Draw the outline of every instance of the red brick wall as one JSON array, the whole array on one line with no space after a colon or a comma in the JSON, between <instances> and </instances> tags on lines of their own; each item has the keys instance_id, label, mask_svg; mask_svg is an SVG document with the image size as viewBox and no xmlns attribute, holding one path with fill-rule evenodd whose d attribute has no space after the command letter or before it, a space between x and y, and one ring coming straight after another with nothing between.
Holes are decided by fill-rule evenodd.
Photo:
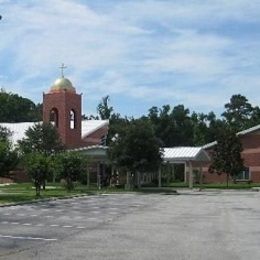
<instances>
[{"instance_id":1,"label":"red brick wall","mask_svg":"<svg viewBox=\"0 0 260 260\"><path fill-rule=\"evenodd\" d=\"M252 182L259 183L260 183L260 131L257 131L240 137L241 142L243 147L242 157L244 160L244 165L249 168ZM203 168L204 180L205 183L222 183L226 181L226 175L224 174L220 175L208 173L208 165L205 164ZM207 151L210 155L212 151L212 150L208 149Z\"/></svg>"},{"instance_id":2,"label":"red brick wall","mask_svg":"<svg viewBox=\"0 0 260 260\"><path fill-rule=\"evenodd\" d=\"M0 184L11 183L15 182L10 178L2 177L1 177L0 178Z\"/></svg>"},{"instance_id":3,"label":"red brick wall","mask_svg":"<svg viewBox=\"0 0 260 260\"><path fill-rule=\"evenodd\" d=\"M64 145L68 148L73 148L81 146L81 95L64 91L59 92L43 94L43 122L50 122L50 113L53 109L57 109L58 113L58 131L60 135L62 141ZM76 125L75 129L70 129L70 110L74 110L76 114Z\"/></svg>"},{"instance_id":4,"label":"red brick wall","mask_svg":"<svg viewBox=\"0 0 260 260\"><path fill-rule=\"evenodd\" d=\"M89 135L83 139L85 147L86 146L92 145L96 145L100 144L101 140L102 137L107 135L108 131L108 126L105 126L101 128Z\"/></svg>"}]
</instances>

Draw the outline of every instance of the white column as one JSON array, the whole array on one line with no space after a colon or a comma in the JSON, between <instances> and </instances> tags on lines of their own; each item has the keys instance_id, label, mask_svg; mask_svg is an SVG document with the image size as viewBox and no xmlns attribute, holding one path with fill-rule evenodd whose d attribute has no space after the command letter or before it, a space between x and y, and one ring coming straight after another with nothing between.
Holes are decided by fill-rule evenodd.
<instances>
[{"instance_id":1,"label":"white column","mask_svg":"<svg viewBox=\"0 0 260 260\"><path fill-rule=\"evenodd\" d=\"M184 167L184 183L187 184L187 165L185 160Z\"/></svg>"},{"instance_id":2,"label":"white column","mask_svg":"<svg viewBox=\"0 0 260 260\"><path fill-rule=\"evenodd\" d=\"M203 170L201 164L199 168L200 174L200 189L202 187L203 181Z\"/></svg>"},{"instance_id":3,"label":"white column","mask_svg":"<svg viewBox=\"0 0 260 260\"><path fill-rule=\"evenodd\" d=\"M158 186L160 189L161 185L161 166L160 164L158 171Z\"/></svg>"},{"instance_id":4,"label":"white column","mask_svg":"<svg viewBox=\"0 0 260 260\"><path fill-rule=\"evenodd\" d=\"M130 174L128 170L126 173L126 182L125 189L128 190L130 189Z\"/></svg>"},{"instance_id":5,"label":"white column","mask_svg":"<svg viewBox=\"0 0 260 260\"><path fill-rule=\"evenodd\" d=\"M192 189L193 187L193 172L192 163L193 162L189 161L189 188Z\"/></svg>"},{"instance_id":6,"label":"white column","mask_svg":"<svg viewBox=\"0 0 260 260\"><path fill-rule=\"evenodd\" d=\"M97 166L97 185L98 189L101 189L101 183L100 168L100 164L98 161Z\"/></svg>"},{"instance_id":7,"label":"white column","mask_svg":"<svg viewBox=\"0 0 260 260\"><path fill-rule=\"evenodd\" d=\"M171 165L172 169L172 177L173 181L176 181L175 170L175 166L174 168L175 164L174 163Z\"/></svg>"}]
</instances>

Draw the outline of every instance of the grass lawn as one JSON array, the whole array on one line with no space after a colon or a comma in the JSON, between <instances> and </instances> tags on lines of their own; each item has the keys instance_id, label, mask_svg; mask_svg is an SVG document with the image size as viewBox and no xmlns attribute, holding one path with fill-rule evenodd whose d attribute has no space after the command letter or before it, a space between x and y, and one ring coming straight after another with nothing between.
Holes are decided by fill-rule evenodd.
<instances>
[{"instance_id":1,"label":"grass lawn","mask_svg":"<svg viewBox=\"0 0 260 260\"><path fill-rule=\"evenodd\" d=\"M0 186L0 204L13 203L20 202L33 201L38 199L47 198L53 198L84 194L94 194L116 192L120 192L125 191L123 187L117 188L112 188L108 187L101 190L97 189L96 185L91 186L88 190L87 185L76 184L75 189L69 192L62 186L58 183L48 183L45 191L41 190L41 196L36 198L35 193L35 189L32 183L20 183L18 184L12 184L4 186ZM170 183L169 185L161 188L153 187L144 187L140 190L136 189L132 190L135 192L148 193L175 193L174 189L179 188L188 188L188 185L184 183ZM257 183L252 184L242 183L238 184L230 183L228 189L250 189L254 187L260 187L260 183L256 184ZM225 183L221 184L203 184L202 186L195 184L193 188L211 189L227 189L226 184Z\"/></svg>"},{"instance_id":2,"label":"grass lawn","mask_svg":"<svg viewBox=\"0 0 260 260\"><path fill-rule=\"evenodd\" d=\"M244 183L239 183L233 184L235 183L229 183L229 187L227 188L226 183L222 183L220 184L206 184L200 185L198 184L194 184L194 188L211 189L209 188L215 189L250 189L254 187L260 187L260 183L250 183L252 184ZM188 184L181 182L179 183L170 183L168 187L183 188L188 188Z\"/></svg>"},{"instance_id":3,"label":"grass lawn","mask_svg":"<svg viewBox=\"0 0 260 260\"><path fill-rule=\"evenodd\" d=\"M88 189L86 185L82 185L80 184L76 185L75 189L69 192L63 187L58 183L48 183L45 191L41 190L41 196L36 198L35 193L35 189L32 183L23 183L21 184L12 184L5 186L0 186L0 204L1 204L30 201L36 200L36 199L61 197L74 195L87 194L94 194L108 192L122 191L122 189L113 188L109 188L100 190L98 190L96 186L93 186Z\"/></svg>"}]
</instances>

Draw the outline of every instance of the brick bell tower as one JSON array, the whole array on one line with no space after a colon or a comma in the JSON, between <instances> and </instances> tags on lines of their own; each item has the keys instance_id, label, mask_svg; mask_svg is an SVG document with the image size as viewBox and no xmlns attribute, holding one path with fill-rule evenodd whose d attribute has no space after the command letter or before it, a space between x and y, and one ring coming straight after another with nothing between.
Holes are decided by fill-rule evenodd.
<instances>
[{"instance_id":1,"label":"brick bell tower","mask_svg":"<svg viewBox=\"0 0 260 260\"><path fill-rule=\"evenodd\" d=\"M57 129L62 141L66 148L73 148L80 147L82 142L81 139L81 95L76 93L76 91L72 84L68 79L64 77L63 70L66 67L62 63L61 70L61 77L56 80L50 89L49 93L43 93L43 121L52 123Z\"/></svg>"}]
</instances>

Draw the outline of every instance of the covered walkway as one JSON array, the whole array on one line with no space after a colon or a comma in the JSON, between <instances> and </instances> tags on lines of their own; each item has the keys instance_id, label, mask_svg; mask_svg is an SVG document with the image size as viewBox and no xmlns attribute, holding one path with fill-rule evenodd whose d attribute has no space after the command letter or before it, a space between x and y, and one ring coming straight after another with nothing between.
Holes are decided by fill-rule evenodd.
<instances>
[{"instance_id":1,"label":"covered walkway","mask_svg":"<svg viewBox=\"0 0 260 260\"><path fill-rule=\"evenodd\" d=\"M163 148L163 164L184 164L184 181L189 183L189 188L193 188L194 179L193 172L194 168L199 170L200 179L200 183L202 183L202 164L205 164L205 162L210 162L210 158L206 151L201 147L173 147L171 148ZM160 188L161 186L161 168L159 169L158 178L158 184Z\"/></svg>"}]
</instances>

